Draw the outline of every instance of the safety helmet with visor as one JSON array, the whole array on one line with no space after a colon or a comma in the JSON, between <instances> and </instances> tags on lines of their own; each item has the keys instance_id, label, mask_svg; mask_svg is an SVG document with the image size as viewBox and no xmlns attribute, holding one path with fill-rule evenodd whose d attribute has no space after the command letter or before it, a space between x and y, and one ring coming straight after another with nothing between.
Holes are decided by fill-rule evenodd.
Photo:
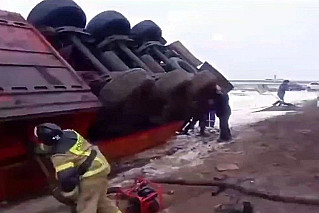
<instances>
[{"instance_id":1,"label":"safety helmet with visor","mask_svg":"<svg viewBox=\"0 0 319 213\"><path fill-rule=\"evenodd\" d=\"M44 144L48 146L52 146L61 139L61 138L63 134L62 128L57 125L52 123L44 123L39 125L34 128L34 135Z\"/></svg>"}]
</instances>

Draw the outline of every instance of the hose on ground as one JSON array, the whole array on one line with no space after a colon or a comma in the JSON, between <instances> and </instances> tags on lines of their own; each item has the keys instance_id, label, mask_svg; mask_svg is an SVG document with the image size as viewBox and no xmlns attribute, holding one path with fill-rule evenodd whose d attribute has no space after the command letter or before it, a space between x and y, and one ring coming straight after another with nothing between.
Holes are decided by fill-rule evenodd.
<instances>
[{"instance_id":1,"label":"hose on ground","mask_svg":"<svg viewBox=\"0 0 319 213\"><path fill-rule=\"evenodd\" d=\"M215 186L220 187L224 189L232 189L240 192L247 195L252 196L258 197L264 199L278 202L291 203L297 204L312 205L319 205L319 198L311 198L291 196L287 196L275 194L268 192L261 191L257 189L249 189L242 186L238 184L230 183L219 181L196 181L184 180L162 179L153 179L152 182L156 183L172 185L194 186L208 186L206 187Z\"/></svg>"}]
</instances>

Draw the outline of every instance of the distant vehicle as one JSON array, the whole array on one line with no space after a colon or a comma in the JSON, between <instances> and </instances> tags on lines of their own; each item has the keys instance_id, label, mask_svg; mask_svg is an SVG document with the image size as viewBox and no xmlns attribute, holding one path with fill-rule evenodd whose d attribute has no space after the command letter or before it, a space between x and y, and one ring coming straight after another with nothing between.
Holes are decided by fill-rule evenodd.
<instances>
[{"instance_id":1,"label":"distant vehicle","mask_svg":"<svg viewBox=\"0 0 319 213\"><path fill-rule=\"evenodd\" d=\"M307 85L307 90L310 91L314 91L319 90L319 83L317 82L312 82Z\"/></svg>"},{"instance_id":2,"label":"distant vehicle","mask_svg":"<svg viewBox=\"0 0 319 213\"><path fill-rule=\"evenodd\" d=\"M306 86L295 83L290 83L288 86L288 90L291 91L300 91L305 90L308 88Z\"/></svg>"}]
</instances>

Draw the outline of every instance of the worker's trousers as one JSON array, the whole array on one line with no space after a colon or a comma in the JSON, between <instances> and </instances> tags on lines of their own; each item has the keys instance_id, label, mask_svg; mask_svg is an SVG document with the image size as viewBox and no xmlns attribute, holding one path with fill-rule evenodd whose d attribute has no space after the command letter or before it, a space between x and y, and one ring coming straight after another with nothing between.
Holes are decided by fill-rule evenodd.
<instances>
[{"instance_id":1,"label":"worker's trousers","mask_svg":"<svg viewBox=\"0 0 319 213\"><path fill-rule=\"evenodd\" d=\"M114 202L107 197L108 180L107 180L106 176L102 176L94 177L94 176L82 179L80 183L80 193L77 202L77 213L121 213L121 212L116 206Z\"/></svg>"}]
</instances>

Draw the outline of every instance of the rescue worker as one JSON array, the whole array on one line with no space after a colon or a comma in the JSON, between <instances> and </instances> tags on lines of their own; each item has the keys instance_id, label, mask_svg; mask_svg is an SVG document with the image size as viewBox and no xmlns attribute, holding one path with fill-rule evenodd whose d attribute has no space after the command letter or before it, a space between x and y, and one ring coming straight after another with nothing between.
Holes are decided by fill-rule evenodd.
<instances>
[{"instance_id":1,"label":"rescue worker","mask_svg":"<svg viewBox=\"0 0 319 213\"><path fill-rule=\"evenodd\" d=\"M293 105L292 104L284 102L284 99L285 93L289 88L289 80L284 80L281 85L280 85L278 90L277 92L277 96L278 96L280 100L276 101L273 105L274 106L289 105Z\"/></svg>"},{"instance_id":2,"label":"rescue worker","mask_svg":"<svg viewBox=\"0 0 319 213\"><path fill-rule=\"evenodd\" d=\"M199 122L200 130L200 134L201 136L205 136L206 117L207 113L209 110L209 102L207 96L203 96L205 95L197 97L197 100L193 101L192 107L190 115L191 115L185 125L182 131L182 133L188 135L188 131L191 129L194 129L195 124L198 122Z\"/></svg>"},{"instance_id":3,"label":"rescue worker","mask_svg":"<svg viewBox=\"0 0 319 213\"><path fill-rule=\"evenodd\" d=\"M217 90L213 88L209 91L213 91L209 94L209 99L207 99L208 96L204 96L194 103L193 116L191 121L184 127L183 134L188 134L189 129L192 128L199 120L200 131L200 135L205 136L205 131L207 116L207 112L215 111L216 115L219 119L220 133L218 140L218 142L229 141L233 138L232 137L229 126L229 120L231 113L231 109L229 105L229 98L228 94L223 94L218 88Z\"/></svg>"},{"instance_id":4,"label":"rescue worker","mask_svg":"<svg viewBox=\"0 0 319 213\"><path fill-rule=\"evenodd\" d=\"M97 147L92 145L74 130L63 130L55 124L51 123L45 123L35 127L34 132L35 136L42 142L41 149L51 149L51 160L56 171L56 176L60 184L61 191L63 196L72 199L76 202L76 207L77 213L122 213L107 196L108 181L107 176L110 172L110 166L105 158Z\"/></svg>"},{"instance_id":5,"label":"rescue worker","mask_svg":"<svg viewBox=\"0 0 319 213\"><path fill-rule=\"evenodd\" d=\"M199 135L201 136L205 136L206 117L206 115L202 113L196 113L196 115L195 115L190 119L189 120L186 124L182 131L182 134L188 135L188 131L191 129L194 129L195 124L198 122L199 122L200 131Z\"/></svg>"}]
</instances>

